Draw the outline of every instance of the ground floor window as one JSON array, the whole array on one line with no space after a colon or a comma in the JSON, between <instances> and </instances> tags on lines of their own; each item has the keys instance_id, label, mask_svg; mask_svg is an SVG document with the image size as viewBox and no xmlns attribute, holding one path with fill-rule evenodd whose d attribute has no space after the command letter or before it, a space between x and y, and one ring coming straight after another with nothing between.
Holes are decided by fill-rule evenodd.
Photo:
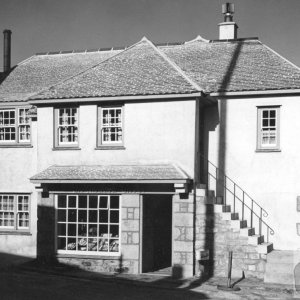
<instances>
[{"instance_id":1,"label":"ground floor window","mask_svg":"<svg viewBox=\"0 0 300 300\"><path fill-rule=\"evenodd\" d=\"M116 195L65 195L61 194L56 196L57 228L57 251L61 253L65 253L102 254L118 253L120 249L120 196Z\"/></svg>"},{"instance_id":2,"label":"ground floor window","mask_svg":"<svg viewBox=\"0 0 300 300\"><path fill-rule=\"evenodd\" d=\"M7 194L0 194L0 230L29 230L29 203L30 199L29 195Z\"/></svg>"}]
</instances>

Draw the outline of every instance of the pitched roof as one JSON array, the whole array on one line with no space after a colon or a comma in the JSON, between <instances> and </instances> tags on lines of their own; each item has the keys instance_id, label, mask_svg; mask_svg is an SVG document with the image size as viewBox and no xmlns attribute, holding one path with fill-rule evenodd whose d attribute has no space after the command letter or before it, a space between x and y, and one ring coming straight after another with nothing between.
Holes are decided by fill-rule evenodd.
<instances>
[{"instance_id":1,"label":"pitched roof","mask_svg":"<svg viewBox=\"0 0 300 300\"><path fill-rule=\"evenodd\" d=\"M82 73L58 84L53 86L37 95L31 97L31 99L48 99L94 97L127 96L138 95L184 94L185 93L200 92L201 88L188 77L172 62L163 54L147 39L143 38L140 42L110 58L102 62Z\"/></svg>"},{"instance_id":2,"label":"pitched roof","mask_svg":"<svg viewBox=\"0 0 300 300\"><path fill-rule=\"evenodd\" d=\"M97 94L103 95L107 93L119 96L131 93L170 93L175 91L181 93L190 87L188 83L193 82L192 86L201 87L206 93L225 91L256 91L290 89L300 89L300 73L299 68L289 62L256 39L229 41L209 41L199 38L189 42L167 46L157 45L157 49L160 53L143 46L139 44L126 50L115 50L80 53L45 55L36 55L19 64L0 85L0 102L13 101L27 101L29 97L72 77L69 83L72 90L69 96L74 97L77 93L84 97ZM94 72L98 77L107 74L100 80L106 87L101 86L100 92L92 90L100 88L93 80L89 88L85 76L89 77ZM149 54L158 69L153 71L151 63L146 61ZM92 68L96 70L90 70L84 75L78 75L84 81L77 82L76 75ZM120 65L125 71L124 76L115 69ZM162 79L165 71L168 76L159 81L156 74L161 71L158 78ZM172 67L179 73L170 81L173 75ZM116 82L116 78L121 79L115 88L112 83ZM134 69L129 65L128 60L134 62ZM141 83L140 88L135 87L137 83ZM114 57L118 52L123 55ZM113 69L112 76L107 75ZM78 86L73 88L71 82ZM136 61L143 62L140 66ZM183 79L184 85L179 86ZM127 78L130 73L133 78ZM122 57L126 57L123 64ZM88 90L87 95L82 92ZM103 62L103 66L97 66Z\"/></svg>"},{"instance_id":3,"label":"pitched roof","mask_svg":"<svg viewBox=\"0 0 300 300\"><path fill-rule=\"evenodd\" d=\"M255 91L285 89L296 89L300 88L300 69L286 60L256 39L248 40L206 42L201 39L197 39L181 45L170 47L165 47L160 49L170 58L192 79L204 88L204 92L237 91Z\"/></svg>"},{"instance_id":4,"label":"pitched roof","mask_svg":"<svg viewBox=\"0 0 300 300\"><path fill-rule=\"evenodd\" d=\"M103 51L80 53L45 55L37 55L33 56L19 64L9 75L0 86L0 101L25 101L30 96L69 77L93 66L103 60L121 51L119 50L114 50L112 51Z\"/></svg>"},{"instance_id":5,"label":"pitched roof","mask_svg":"<svg viewBox=\"0 0 300 300\"><path fill-rule=\"evenodd\" d=\"M188 180L189 178L181 169L171 164L155 164L151 165L142 164L138 165L94 165L60 166L54 165L37 174L29 179L33 182L43 182L66 181L76 181L80 180L89 181L110 182L123 181L154 181L175 182Z\"/></svg>"}]
</instances>

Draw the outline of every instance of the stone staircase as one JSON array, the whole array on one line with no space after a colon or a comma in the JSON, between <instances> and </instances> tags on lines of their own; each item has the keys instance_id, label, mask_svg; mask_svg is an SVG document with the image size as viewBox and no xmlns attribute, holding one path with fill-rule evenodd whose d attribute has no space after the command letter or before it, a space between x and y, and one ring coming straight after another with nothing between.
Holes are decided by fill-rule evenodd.
<instances>
[{"instance_id":1,"label":"stone staircase","mask_svg":"<svg viewBox=\"0 0 300 300\"><path fill-rule=\"evenodd\" d=\"M213 253L214 275L219 276L227 276L228 252L233 250L233 262L232 277L241 277L243 272L248 276L257 277L263 279L265 275L267 254L273 250L273 244L265 241L264 236L256 233L258 229L253 227L249 227L246 219L242 220L238 212L232 212L231 205L223 205L223 197L216 197L213 191L207 190L205 185L202 185L201 188L196 190L196 199L198 208L196 214L199 219L203 218L210 220L210 226L213 226L213 232L210 237L213 241L209 251Z\"/></svg>"}]
</instances>

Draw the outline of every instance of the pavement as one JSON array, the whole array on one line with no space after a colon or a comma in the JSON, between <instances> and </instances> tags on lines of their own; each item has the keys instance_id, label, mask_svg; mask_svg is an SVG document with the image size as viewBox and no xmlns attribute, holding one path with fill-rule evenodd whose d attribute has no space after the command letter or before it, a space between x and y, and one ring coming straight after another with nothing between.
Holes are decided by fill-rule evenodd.
<instances>
[{"instance_id":1,"label":"pavement","mask_svg":"<svg viewBox=\"0 0 300 300\"><path fill-rule=\"evenodd\" d=\"M0 274L5 272L11 275L10 287L15 291L22 288L19 280L14 287L14 278L23 277L22 282L29 279L41 281L41 286L48 287L45 282L49 282L53 281L53 286L56 280L59 282L67 281L69 286L80 287L80 282L84 281L86 285L94 286L98 288L103 285L101 292L97 291L97 296L105 292L101 298L93 297L90 299L142 299L140 297L147 299L228 299L232 300L239 299L249 299L253 300L260 299L300 299L300 292L296 292L292 286L273 284L266 284L261 280L254 278L246 278L237 283L234 287L239 287L241 291L223 291L220 287L226 287L227 279L220 277L213 277L205 281L203 281L196 277L183 280L174 279L169 276L162 275L136 274L138 275L127 274L95 273L64 265L51 265L53 266L39 264L35 261L31 261L15 266L11 266L4 269L0 270ZM111 286L123 286L125 291L134 291L138 298L131 296L127 298L122 294L115 294L119 290L113 289L114 294L109 294ZM60 299L59 295L64 292L57 289L57 294L54 299ZM81 298L79 290L76 295L80 299L89 299L85 297ZM27 299L27 298L9 298L8 299ZM239 279L232 279L233 284ZM38 299L40 298L29 297L28 299ZM31 291L35 293L36 287ZM2 298L0 293L0 300L7 298ZM143 291L146 293L144 297ZM160 298L162 294L165 295ZM75 299L74 297L69 299Z\"/></svg>"},{"instance_id":2,"label":"pavement","mask_svg":"<svg viewBox=\"0 0 300 300\"><path fill-rule=\"evenodd\" d=\"M226 286L228 279L220 277L214 277L204 280L195 277L183 280L179 280L162 274L139 274L135 275L120 273L100 273L90 272L73 267L60 264L50 265L38 263L36 260L17 260L13 258L14 264L12 264L8 257L2 258L2 262L0 265L0 300L49 299L62 299L66 300L89 299L128 299L132 300L149 299L161 300L173 299L228 299L232 300L239 299L248 299L252 300L261 299L300 299L300 291L296 292L292 286L273 284L266 284L261 280L254 278L245 278L237 283L238 279L232 279L232 283L237 282L234 287L240 287L239 291L219 289Z\"/></svg>"}]
</instances>

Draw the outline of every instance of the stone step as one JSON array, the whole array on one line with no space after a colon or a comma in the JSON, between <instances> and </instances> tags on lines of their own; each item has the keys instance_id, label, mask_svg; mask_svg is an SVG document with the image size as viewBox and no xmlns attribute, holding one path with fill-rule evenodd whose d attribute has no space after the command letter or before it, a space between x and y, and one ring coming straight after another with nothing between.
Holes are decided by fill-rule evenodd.
<instances>
[{"instance_id":1,"label":"stone step","mask_svg":"<svg viewBox=\"0 0 300 300\"><path fill-rule=\"evenodd\" d=\"M248 237L248 244L251 245L256 245L263 244L264 242L264 236L262 235L252 235Z\"/></svg>"},{"instance_id":2,"label":"stone step","mask_svg":"<svg viewBox=\"0 0 300 300\"><path fill-rule=\"evenodd\" d=\"M231 220L231 226L233 229L237 229L246 228L247 226L247 221L245 220Z\"/></svg>"},{"instance_id":3,"label":"stone step","mask_svg":"<svg viewBox=\"0 0 300 300\"><path fill-rule=\"evenodd\" d=\"M216 204L215 207L215 212L217 213L230 212L231 210L231 209L230 205L226 205Z\"/></svg>"},{"instance_id":4,"label":"stone step","mask_svg":"<svg viewBox=\"0 0 300 300\"><path fill-rule=\"evenodd\" d=\"M267 283L290 284L299 284L300 274L297 270L300 270L300 266L297 265L300 263L300 251L286 250L274 250L267 255L266 272L265 271L264 281Z\"/></svg>"},{"instance_id":5,"label":"stone step","mask_svg":"<svg viewBox=\"0 0 300 300\"><path fill-rule=\"evenodd\" d=\"M247 237L255 235L255 228L247 227L243 228L241 228L240 231L240 235L242 236Z\"/></svg>"},{"instance_id":6,"label":"stone step","mask_svg":"<svg viewBox=\"0 0 300 300\"><path fill-rule=\"evenodd\" d=\"M238 220L239 218L239 214L237 213L226 212L222 213L222 219L225 220Z\"/></svg>"},{"instance_id":7,"label":"stone step","mask_svg":"<svg viewBox=\"0 0 300 300\"><path fill-rule=\"evenodd\" d=\"M260 254L267 254L273 250L273 243L261 243L263 244L259 244L256 248L257 252Z\"/></svg>"}]
</instances>

